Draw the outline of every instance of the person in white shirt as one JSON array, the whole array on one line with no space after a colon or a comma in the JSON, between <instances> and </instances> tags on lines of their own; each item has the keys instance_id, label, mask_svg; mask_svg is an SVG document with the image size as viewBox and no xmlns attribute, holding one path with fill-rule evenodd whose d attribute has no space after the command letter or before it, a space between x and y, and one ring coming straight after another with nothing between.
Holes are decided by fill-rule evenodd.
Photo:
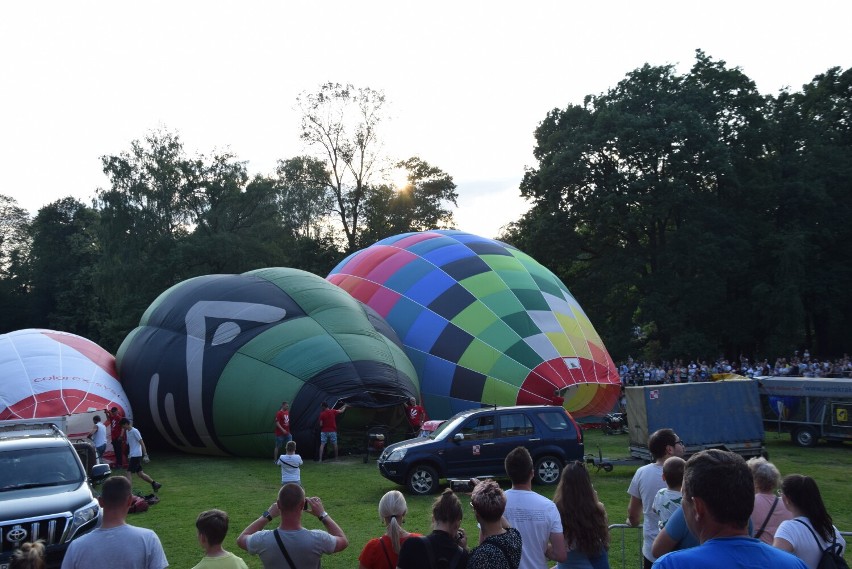
<instances>
[{"instance_id":1,"label":"person in white shirt","mask_svg":"<svg viewBox=\"0 0 852 569\"><path fill-rule=\"evenodd\" d=\"M281 468L281 482L282 486L288 483L295 483L301 485L300 478L300 466L304 463L300 455L295 453L296 447L295 441L288 441L286 444L286 454L280 455L276 462Z\"/></svg>"},{"instance_id":2,"label":"person in white shirt","mask_svg":"<svg viewBox=\"0 0 852 569\"><path fill-rule=\"evenodd\" d=\"M521 536L523 544L519 569L545 569L549 567L548 560L562 562L566 560L567 554L560 514L554 502L532 490L532 482L534 475L534 465L529 451L523 447L517 447L508 454L504 462L506 472L512 483L512 488L505 491L506 505L504 516L511 526L517 529Z\"/></svg>"},{"instance_id":3,"label":"person in white shirt","mask_svg":"<svg viewBox=\"0 0 852 569\"><path fill-rule=\"evenodd\" d=\"M132 482L132 474L135 473L142 479L151 484L153 490L157 492L163 485L155 481L142 470L142 463L149 463L149 459L146 447L139 430L132 426L131 420L126 417L120 420L120 424L125 432L125 436L128 447L128 452L129 466L126 474L128 481Z\"/></svg>"},{"instance_id":4,"label":"person in white shirt","mask_svg":"<svg viewBox=\"0 0 852 569\"><path fill-rule=\"evenodd\" d=\"M105 425L101 422L101 418L99 415L95 415L92 419L94 424L92 431L88 434L88 438L91 439L96 451L97 463L101 463L103 455L106 449L106 430Z\"/></svg>"},{"instance_id":5,"label":"person in white shirt","mask_svg":"<svg viewBox=\"0 0 852 569\"><path fill-rule=\"evenodd\" d=\"M642 550L644 561L644 569L650 569L655 558L652 553L653 542L660 530L658 517L653 510L653 503L657 492L666 486L663 476L663 465L670 456L682 456L684 452L684 443L680 440L672 429L659 429L650 435L648 442L648 448L654 462L641 467L636 471L628 489L631 498L629 503L626 523L631 526L637 526L642 515L643 519L643 543Z\"/></svg>"}]
</instances>

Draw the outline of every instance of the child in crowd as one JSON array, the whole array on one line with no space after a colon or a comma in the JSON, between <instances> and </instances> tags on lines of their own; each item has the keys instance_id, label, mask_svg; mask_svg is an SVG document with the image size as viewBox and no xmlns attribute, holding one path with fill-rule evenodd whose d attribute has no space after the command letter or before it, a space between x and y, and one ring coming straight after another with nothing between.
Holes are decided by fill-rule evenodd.
<instances>
[{"instance_id":1,"label":"child in crowd","mask_svg":"<svg viewBox=\"0 0 852 569\"><path fill-rule=\"evenodd\" d=\"M217 509L213 509L200 513L196 521L199 543L205 551L205 555L202 559L193 569L248 569L246 563L239 557L223 549L222 544L228 531L228 516L226 512Z\"/></svg>"},{"instance_id":2,"label":"child in crowd","mask_svg":"<svg viewBox=\"0 0 852 569\"><path fill-rule=\"evenodd\" d=\"M674 512L680 506L682 498L681 490L684 472L685 462L682 457L673 456L664 461L662 478L666 483L667 487L659 490L654 499L652 509L659 517L658 524L661 531L664 528L668 520Z\"/></svg>"},{"instance_id":3,"label":"child in crowd","mask_svg":"<svg viewBox=\"0 0 852 569\"><path fill-rule=\"evenodd\" d=\"M295 453L296 449L296 445L295 441L289 441L286 445L286 454L281 455L276 462L281 468L281 482L282 486L288 483L295 483L301 486L300 477L300 467L303 463L301 456Z\"/></svg>"}]
</instances>

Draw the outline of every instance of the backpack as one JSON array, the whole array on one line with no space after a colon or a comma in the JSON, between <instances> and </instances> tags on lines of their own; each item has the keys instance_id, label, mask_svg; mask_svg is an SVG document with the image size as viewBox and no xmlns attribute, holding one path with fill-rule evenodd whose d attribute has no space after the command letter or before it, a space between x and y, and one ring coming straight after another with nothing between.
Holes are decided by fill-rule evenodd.
<instances>
[{"instance_id":1,"label":"backpack","mask_svg":"<svg viewBox=\"0 0 852 569\"><path fill-rule=\"evenodd\" d=\"M128 509L128 513L142 513L147 511L149 507L148 503L144 497L134 495L130 505Z\"/></svg>"},{"instance_id":2,"label":"backpack","mask_svg":"<svg viewBox=\"0 0 852 569\"><path fill-rule=\"evenodd\" d=\"M824 549L814 530L806 523L799 519L795 519L809 530L817 543L818 548L823 552L816 569L850 569L841 552L841 547L836 540L836 535L833 536L833 541Z\"/></svg>"}]
</instances>

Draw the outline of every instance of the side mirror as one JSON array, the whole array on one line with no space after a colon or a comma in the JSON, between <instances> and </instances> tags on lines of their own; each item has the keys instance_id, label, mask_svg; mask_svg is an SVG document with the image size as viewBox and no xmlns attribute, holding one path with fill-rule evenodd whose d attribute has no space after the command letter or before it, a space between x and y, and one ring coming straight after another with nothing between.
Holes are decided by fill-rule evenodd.
<instances>
[{"instance_id":1,"label":"side mirror","mask_svg":"<svg viewBox=\"0 0 852 569\"><path fill-rule=\"evenodd\" d=\"M108 478L112 474L109 464L95 464L91 469L90 481L94 484L98 484L102 482Z\"/></svg>"},{"instance_id":2,"label":"side mirror","mask_svg":"<svg viewBox=\"0 0 852 569\"><path fill-rule=\"evenodd\" d=\"M462 433L456 433L453 437L453 441L456 442L462 442L464 439L464 434Z\"/></svg>"}]
</instances>

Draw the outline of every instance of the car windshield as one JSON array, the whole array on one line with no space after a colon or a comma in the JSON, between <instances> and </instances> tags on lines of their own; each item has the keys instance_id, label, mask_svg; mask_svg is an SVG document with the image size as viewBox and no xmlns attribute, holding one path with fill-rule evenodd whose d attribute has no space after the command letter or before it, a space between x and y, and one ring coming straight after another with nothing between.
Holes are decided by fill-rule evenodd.
<instances>
[{"instance_id":1,"label":"car windshield","mask_svg":"<svg viewBox=\"0 0 852 569\"><path fill-rule=\"evenodd\" d=\"M435 440L443 440L451 432L463 421L469 416L469 413L461 413L441 423L435 431L429 435L429 438Z\"/></svg>"},{"instance_id":2,"label":"car windshield","mask_svg":"<svg viewBox=\"0 0 852 569\"><path fill-rule=\"evenodd\" d=\"M19 449L0 452L0 492L18 489L81 483L85 480L85 474L81 468L74 451L69 447L55 447L53 448Z\"/></svg>"}]
</instances>

